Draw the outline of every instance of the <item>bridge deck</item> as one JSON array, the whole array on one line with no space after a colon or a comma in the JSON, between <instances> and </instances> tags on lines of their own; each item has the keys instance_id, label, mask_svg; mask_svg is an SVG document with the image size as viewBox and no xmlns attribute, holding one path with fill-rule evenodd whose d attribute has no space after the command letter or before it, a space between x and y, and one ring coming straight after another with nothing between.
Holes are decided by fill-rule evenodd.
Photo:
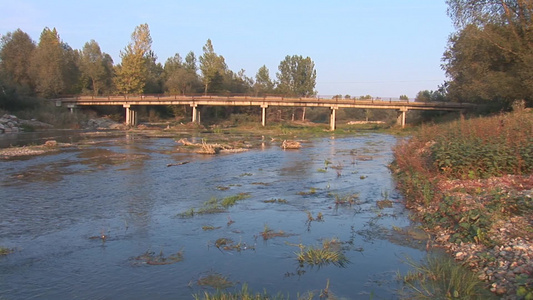
<instances>
[{"instance_id":1,"label":"bridge deck","mask_svg":"<svg viewBox=\"0 0 533 300\"><path fill-rule=\"evenodd\" d=\"M401 101L365 100L341 99L305 98L263 97L235 96L187 96L178 95L174 96L111 96L103 97L81 96L70 98L66 98L54 99L61 103L77 105L119 105L123 106L136 105L188 105L195 106L199 105L222 106L259 106L263 107L270 106L315 107L344 108L358 108L422 110L437 110L458 111L472 108L472 104L446 102L423 102Z\"/></svg>"},{"instance_id":2,"label":"bridge deck","mask_svg":"<svg viewBox=\"0 0 533 300\"><path fill-rule=\"evenodd\" d=\"M191 96L185 95L140 95L136 96L110 96L104 97L82 96L67 98L54 99L59 107L64 104L71 108L78 106L105 105L111 106L116 105L123 106L126 110L126 123L132 125L137 124L137 113L135 107L141 105L189 105L193 108L192 117L192 122L196 122L199 118L198 106L257 106L262 108L262 125L264 126L266 122L266 110L269 106L300 107L326 107L330 109L330 126L331 130L335 129L336 110L340 108L385 109L398 110L398 123L403 127L405 126L406 112L409 110L429 110L462 111L474 107L473 104L456 103L446 102L421 102L399 101L367 100L339 99L307 98L265 97L235 96L201 96L195 95Z\"/></svg>"}]
</instances>

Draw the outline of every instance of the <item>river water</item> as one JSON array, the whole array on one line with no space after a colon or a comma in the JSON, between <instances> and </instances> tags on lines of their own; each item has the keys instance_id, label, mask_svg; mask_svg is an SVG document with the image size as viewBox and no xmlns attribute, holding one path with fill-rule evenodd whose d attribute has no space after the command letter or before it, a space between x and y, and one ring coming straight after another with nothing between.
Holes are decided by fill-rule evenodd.
<instances>
[{"instance_id":1,"label":"river water","mask_svg":"<svg viewBox=\"0 0 533 300\"><path fill-rule=\"evenodd\" d=\"M203 281L216 275L234 285L227 291L239 290L245 283L254 292L280 293L293 299L310 292L317 294L329 284L329 292L341 299L397 299L397 271L404 273L409 269L403 261L407 256L416 260L425 255L425 243L398 233L411 224L388 168L396 138L385 134L369 134L352 137L307 139L300 150L282 150L278 142L262 137L237 137L259 145L264 138L265 144L246 152L211 156L176 151L178 137L152 137L132 133L86 136L72 133L69 139L77 141L76 146L45 155L0 161L0 246L15 249L14 253L0 257L0 299L192 299L193 294L214 291ZM303 246L321 247L323 241L335 239L349 262L343 266L328 264L318 266L300 265L296 255ZM187 215L192 209L197 212L212 198L221 199L241 193L248 196L222 212ZM264 239L261 234L266 228L285 235ZM145 257L164 256L168 264L153 264ZM169 256L181 252L183 260L172 264ZM381 200L391 200L393 205L377 206ZM9 144L17 143L17 139L10 138ZM353 203L338 203L351 198Z\"/></svg>"}]
</instances>

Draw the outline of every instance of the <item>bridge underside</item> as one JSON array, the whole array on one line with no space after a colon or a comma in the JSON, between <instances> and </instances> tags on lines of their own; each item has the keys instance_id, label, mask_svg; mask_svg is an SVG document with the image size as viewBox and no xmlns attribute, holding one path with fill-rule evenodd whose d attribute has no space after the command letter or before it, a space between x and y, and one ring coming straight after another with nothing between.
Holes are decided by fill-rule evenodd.
<instances>
[{"instance_id":1,"label":"bridge underside","mask_svg":"<svg viewBox=\"0 0 533 300\"><path fill-rule=\"evenodd\" d=\"M389 109L398 111L397 124L403 128L406 123L406 113L410 110L429 110L462 111L472 107L468 104L429 102L431 103L371 100L333 99L303 98L259 97L234 97L212 96L114 96L112 97L83 97L56 99L56 105L59 106L65 104L70 108L81 106L104 105L109 106L118 105L123 106L126 110L126 118L125 123L133 126L137 125L138 120L136 108L141 105L189 105L192 109L191 122L200 122L199 106L257 106L261 108L261 122L264 127L266 124L266 111L269 106L280 107L326 107L330 109L330 130L335 130L336 126L336 113L338 109L343 108L378 109Z\"/></svg>"}]
</instances>

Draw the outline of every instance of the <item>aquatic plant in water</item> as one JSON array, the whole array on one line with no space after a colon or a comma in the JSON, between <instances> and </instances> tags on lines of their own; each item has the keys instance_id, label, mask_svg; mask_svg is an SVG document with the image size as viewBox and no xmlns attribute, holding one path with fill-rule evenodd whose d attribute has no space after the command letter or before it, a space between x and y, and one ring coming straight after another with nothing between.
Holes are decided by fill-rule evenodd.
<instances>
[{"instance_id":1,"label":"aquatic plant in water","mask_svg":"<svg viewBox=\"0 0 533 300\"><path fill-rule=\"evenodd\" d=\"M346 257L341 250L341 242L335 238L330 240L324 240L321 248L316 248L312 246L307 246L300 244L297 246L300 248L300 252L296 253L298 262L299 262L301 267L305 265L321 267L327 265L332 264L339 267L346 267L344 266L350 262Z\"/></svg>"},{"instance_id":2,"label":"aquatic plant in water","mask_svg":"<svg viewBox=\"0 0 533 300\"><path fill-rule=\"evenodd\" d=\"M240 243L236 243L232 240L228 238L220 238L215 241L214 246L220 250L223 250L230 251L234 250L238 252L245 250L255 250L255 246L251 246L246 243L244 243L241 241L238 242Z\"/></svg>"},{"instance_id":3,"label":"aquatic plant in water","mask_svg":"<svg viewBox=\"0 0 533 300\"><path fill-rule=\"evenodd\" d=\"M290 236L290 234L283 232L285 231L280 230L277 232L269 228L269 227L266 223L264 226L264 230L260 233L263 238L265 241L272 238L277 237L286 237Z\"/></svg>"},{"instance_id":4,"label":"aquatic plant in water","mask_svg":"<svg viewBox=\"0 0 533 300\"><path fill-rule=\"evenodd\" d=\"M194 294L193 297L196 300L284 300L289 298L284 296L280 294L274 296L270 295L265 291L262 293L254 293L248 290L248 286L244 283L240 291L232 292L227 292L219 290L212 294L208 292L204 292L203 295L199 294Z\"/></svg>"},{"instance_id":5,"label":"aquatic plant in water","mask_svg":"<svg viewBox=\"0 0 533 300\"><path fill-rule=\"evenodd\" d=\"M0 247L0 256L8 255L9 254L13 252L14 252L14 250L10 248L2 247Z\"/></svg>"},{"instance_id":6,"label":"aquatic plant in water","mask_svg":"<svg viewBox=\"0 0 533 300\"><path fill-rule=\"evenodd\" d=\"M246 199L250 197L250 193L239 193L239 194L231 196L226 197L221 199L214 197L207 201L203 203L202 207L196 210L192 208L184 212L178 214L179 217L183 218L187 218L192 217L196 214L202 215L203 214L210 214L224 212L230 207L236 204L236 202Z\"/></svg>"},{"instance_id":7,"label":"aquatic plant in water","mask_svg":"<svg viewBox=\"0 0 533 300\"><path fill-rule=\"evenodd\" d=\"M197 284L200 286L208 286L214 288L218 290L225 289L235 286L235 283L234 283L229 280L227 276L223 276L222 274L214 272L212 272L202 277L197 280Z\"/></svg>"},{"instance_id":8,"label":"aquatic plant in water","mask_svg":"<svg viewBox=\"0 0 533 300\"><path fill-rule=\"evenodd\" d=\"M135 261L143 263L150 265L166 265L176 263L181 261L184 259L183 254L183 250L178 251L178 252L165 257L162 250L157 255L154 251L148 250L146 252L138 256L133 258Z\"/></svg>"},{"instance_id":9,"label":"aquatic plant in water","mask_svg":"<svg viewBox=\"0 0 533 300\"><path fill-rule=\"evenodd\" d=\"M285 199L277 198L279 199L272 198L274 199L266 200L262 201L265 203L277 203L286 204L289 202Z\"/></svg>"}]
</instances>

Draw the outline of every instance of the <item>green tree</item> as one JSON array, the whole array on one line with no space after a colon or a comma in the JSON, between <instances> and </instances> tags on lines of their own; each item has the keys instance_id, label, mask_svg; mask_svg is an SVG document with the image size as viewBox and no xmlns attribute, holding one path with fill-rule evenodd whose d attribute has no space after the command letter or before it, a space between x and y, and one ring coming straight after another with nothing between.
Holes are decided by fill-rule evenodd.
<instances>
[{"instance_id":1,"label":"green tree","mask_svg":"<svg viewBox=\"0 0 533 300\"><path fill-rule=\"evenodd\" d=\"M197 72L197 60L195 55L193 51L191 51L186 55L185 60L184 67L189 70L195 73Z\"/></svg>"},{"instance_id":2,"label":"green tree","mask_svg":"<svg viewBox=\"0 0 533 300\"><path fill-rule=\"evenodd\" d=\"M74 74L75 62L74 54L68 45L62 43L56 29L45 28L41 34L38 46L33 53L31 63L31 73L32 79L35 84L36 92L45 97L54 97L66 91L71 87L67 85L75 80L68 76Z\"/></svg>"},{"instance_id":3,"label":"green tree","mask_svg":"<svg viewBox=\"0 0 533 300\"><path fill-rule=\"evenodd\" d=\"M196 71L194 54L191 55L192 51L186 56L189 58L189 62L183 62L181 57L179 54L175 54L175 56L168 59L167 60L164 67L165 89L172 94L185 94L193 92L199 84L199 80Z\"/></svg>"},{"instance_id":4,"label":"green tree","mask_svg":"<svg viewBox=\"0 0 533 300\"><path fill-rule=\"evenodd\" d=\"M406 95L400 95L399 100L401 100L405 101L409 100L409 97Z\"/></svg>"},{"instance_id":5,"label":"green tree","mask_svg":"<svg viewBox=\"0 0 533 300\"><path fill-rule=\"evenodd\" d=\"M102 53L99 45L96 41L92 40L85 44L81 52L80 63L80 69L82 76L90 81L89 89L92 90L92 95L99 95L104 90L109 91L109 87L113 73L113 62L111 57L107 53Z\"/></svg>"},{"instance_id":6,"label":"green tree","mask_svg":"<svg viewBox=\"0 0 533 300\"><path fill-rule=\"evenodd\" d=\"M208 39L206 43L203 47L203 55L199 57L200 66L200 70L202 74L202 79L204 86L204 93L207 95L208 91L213 92L220 91L223 80L223 76L225 75L227 68L224 57L220 56L215 53L214 48L210 39Z\"/></svg>"},{"instance_id":7,"label":"green tree","mask_svg":"<svg viewBox=\"0 0 533 300\"><path fill-rule=\"evenodd\" d=\"M146 84L148 74L148 62L151 49L152 39L150 35L149 27L147 23L137 26L131 36L131 41L120 54L122 60L121 64L117 66L116 71L115 83L118 92L125 94L140 94L144 92L144 88Z\"/></svg>"},{"instance_id":8,"label":"green tree","mask_svg":"<svg viewBox=\"0 0 533 300\"><path fill-rule=\"evenodd\" d=\"M264 66L260 67L256 74L255 79L255 83L253 87L254 91L255 91L256 95L261 96L267 95L273 93L274 89L274 84L270 77L270 72L266 65L262 65Z\"/></svg>"},{"instance_id":9,"label":"green tree","mask_svg":"<svg viewBox=\"0 0 533 300\"><path fill-rule=\"evenodd\" d=\"M509 103L517 99L524 99L531 102L533 97L533 36L532 25L533 6L531 1L513 0L447 0L448 12L458 31L450 37L448 48L444 55L444 63L443 67L451 80L448 87L449 96L455 101L476 101L499 100Z\"/></svg>"},{"instance_id":10,"label":"green tree","mask_svg":"<svg viewBox=\"0 0 533 300\"><path fill-rule=\"evenodd\" d=\"M65 89L63 92L70 95L75 94L79 94L81 91L81 74L79 66L80 66L80 51L72 49L67 43L61 43L63 58L63 76L65 84Z\"/></svg>"},{"instance_id":11,"label":"green tree","mask_svg":"<svg viewBox=\"0 0 533 300\"><path fill-rule=\"evenodd\" d=\"M316 93L315 89L316 81L316 71L314 68L314 62L308 57L304 58L301 56L294 55L292 56L286 56L284 60L280 62L278 68L279 72L276 74L278 79L278 90L284 95L300 97L307 97L314 96Z\"/></svg>"},{"instance_id":12,"label":"green tree","mask_svg":"<svg viewBox=\"0 0 533 300\"><path fill-rule=\"evenodd\" d=\"M146 70L147 71L146 76L146 81L143 90L144 93L153 94L159 94L163 92L163 84L164 86L163 77L164 69L161 63L157 63L157 57L154 52L150 50L145 58Z\"/></svg>"},{"instance_id":13,"label":"green tree","mask_svg":"<svg viewBox=\"0 0 533 300\"><path fill-rule=\"evenodd\" d=\"M14 32L10 32L0 38L0 72L5 81L4 85L8 84L13 86L17 90L18 94L30 94L33 89L33 82L32 82L30 69L31 65L31 58L36 47L35 43L28 34L17 28Z\"/></svg>"},{"instance_id":14,"label":"green tree","mask_svg":"<svg viewBox=\"0 0 533 300\"><path fill-rule=\"evenodd\" d=\"M438 90L434 91L430 90L424 90L418 92L415 98L415 102L445 102L446 100L446 96L442 90Z\"/></svg>"},{"instance_id":15,"label":"green tree","mask_svg":"<svg viewBox=\"0 0 533 300\"><path fill-rule=\"evenodd\" d=\"M224 77L223 90L230 93L235 94L245 94L252 90L253 80L245 75L245 70L241 69L237 74L230 70L227 70Z\"/></svg>"}]
</instances>

